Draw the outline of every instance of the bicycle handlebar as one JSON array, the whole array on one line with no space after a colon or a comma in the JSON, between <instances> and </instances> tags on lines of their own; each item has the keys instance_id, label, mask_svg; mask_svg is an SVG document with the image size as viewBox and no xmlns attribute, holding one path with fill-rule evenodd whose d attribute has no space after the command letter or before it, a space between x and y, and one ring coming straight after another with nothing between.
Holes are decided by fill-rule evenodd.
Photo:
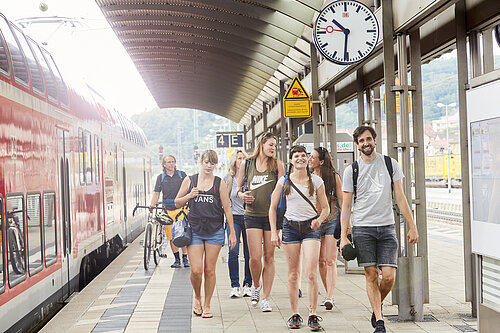
<instances>
[{"instance_id":1,"label":"bicycle handlebar","mask_svg":"<svg viewBox=\"0 0 500 333\"><path fill-rule=\"evenodd\" d=\"M135 216L136 211L138 208L151 209L149 210L153 209L158 210L158 209L165 210L162 206L145 206L137 204L136 205L133 210L132 215L133 216Z\"/></svg>"}]
</instances>

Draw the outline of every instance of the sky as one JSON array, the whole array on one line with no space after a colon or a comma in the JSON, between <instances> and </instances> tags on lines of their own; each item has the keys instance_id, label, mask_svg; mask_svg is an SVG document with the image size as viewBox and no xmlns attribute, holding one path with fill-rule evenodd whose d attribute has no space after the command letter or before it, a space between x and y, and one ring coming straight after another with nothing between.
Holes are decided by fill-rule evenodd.
<instances>
[{"instance_id":1,"label":"sky","mask_svg":"<svg viewBox=\"0 0 500 333\"><path fill-rule=\"evenodd\" d=\"M63 75L70 75L84 80L104 97L109 103L122 113L129 117L135 114L150 110L157 105L128 55L104 17L100 9L94 0L47 0L42 2L48 6L46 11L40 10L42 1L26 0L0 0L0 12L11 21L15 22L21 19L40 17L46 18L55 16L71 18L74 24L46 23L34 23L28 28L23 30L26 34L41 43L46 43L45 47L53 56Z\"/></svg>"}]
</instances>

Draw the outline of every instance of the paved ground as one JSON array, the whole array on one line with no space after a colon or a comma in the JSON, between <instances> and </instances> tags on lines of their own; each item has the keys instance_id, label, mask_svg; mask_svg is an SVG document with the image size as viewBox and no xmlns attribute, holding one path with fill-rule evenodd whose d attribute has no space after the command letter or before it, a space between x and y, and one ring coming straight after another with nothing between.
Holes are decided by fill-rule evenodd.
<instances>
[{"instance_id":1,"label":"paved ground","mask_svg":"<svg viewBox=\"0 0 500 333\"><path fill-rule=\"evenodd\" d=\"M163 259L154 271L145 272L142 266L142 248L137 239L107 269L79 294L44 328L42 332L186 332L287 332L286 322L291 313L287 292L287 271L283 250L276 251L276 275L271 298L272 313L263 313L257 308L252 307L249 298L232 299L228 297L230 289L227 267L227 248L222 249L217 266L217 283L212 304L213 319L207 319L191 316L192 293L189 282L189 268L173 269L169 267L171 258ZM397 306L392 306L390 294L384 304L387 332L471 332L477 329L476 321L470 318L470 304L464 301L463 257L460 227L444 224L431 223L429 227L430 303L424 306L425 315L430 321L418 323L393 321L391 317L397 316ZM342 264L339 260L339 274L333 310L329 311L320 306L318 314L323 318L322 324L326 332L373 332L370 322L371 311L365 291L364 275L346 273ZM300 302L300 311L306 318L307 310L307 291L303 289L304 295ZM319 290L324 294L322 286ZM306 290L305 280L303 285Z\"/></svg>"}]
</instances>

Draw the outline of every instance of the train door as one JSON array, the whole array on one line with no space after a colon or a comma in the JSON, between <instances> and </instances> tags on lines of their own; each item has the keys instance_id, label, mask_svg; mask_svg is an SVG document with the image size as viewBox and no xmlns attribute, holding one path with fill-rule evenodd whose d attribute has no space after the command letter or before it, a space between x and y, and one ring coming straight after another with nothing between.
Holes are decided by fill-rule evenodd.
<instances>
[{"instance_id":1,"label":"train door","mask_svg":"<svg viewBox=\"0 0 500 333\"><path fill-rule=\"evenodd\" d=\"M122 174L123 180L122 185L123 183L123 218L124 222L125 238L125 244L129 243L128 242L127 218L127 187L126 180L127 182L126 172L125 153L126 152L122 151Z\"/></svg>"},{"instance_id":2,"label":"train door","mask_svg":"<svg viewBox=\"0 0 500 333\"><path fill-rule=\"evenodd\" d=\"M60 202L59 209L60 232L61 238L61 257L62 265L61 269L62 289L62 298L63 300L69 297L70 289L70 261L72 245L71 244L71 232L70 209L70 197L69 174L69 160L70 156L69 145L69 135L68 131L57 128L58 147L57 156L58 157L59 195Z\"/></svg>"}]
</instances>

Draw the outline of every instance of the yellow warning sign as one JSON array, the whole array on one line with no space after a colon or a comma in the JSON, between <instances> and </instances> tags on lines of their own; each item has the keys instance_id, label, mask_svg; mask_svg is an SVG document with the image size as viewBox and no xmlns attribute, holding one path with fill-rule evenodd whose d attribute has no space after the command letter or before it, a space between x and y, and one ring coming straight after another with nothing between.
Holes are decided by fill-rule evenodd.
<instances>
[{"instance_id":1,"label":"yellow warning sign","mask_svg":"<svg viewBox=\"0 0 500 333\"><path fill-rule=\"evenodd\" d=\"M302 118L311 116L310 97L306 90L301 83L297 76L293 80L286 93L283 99L285 118Z\"/></svg>"}]
</instances>

